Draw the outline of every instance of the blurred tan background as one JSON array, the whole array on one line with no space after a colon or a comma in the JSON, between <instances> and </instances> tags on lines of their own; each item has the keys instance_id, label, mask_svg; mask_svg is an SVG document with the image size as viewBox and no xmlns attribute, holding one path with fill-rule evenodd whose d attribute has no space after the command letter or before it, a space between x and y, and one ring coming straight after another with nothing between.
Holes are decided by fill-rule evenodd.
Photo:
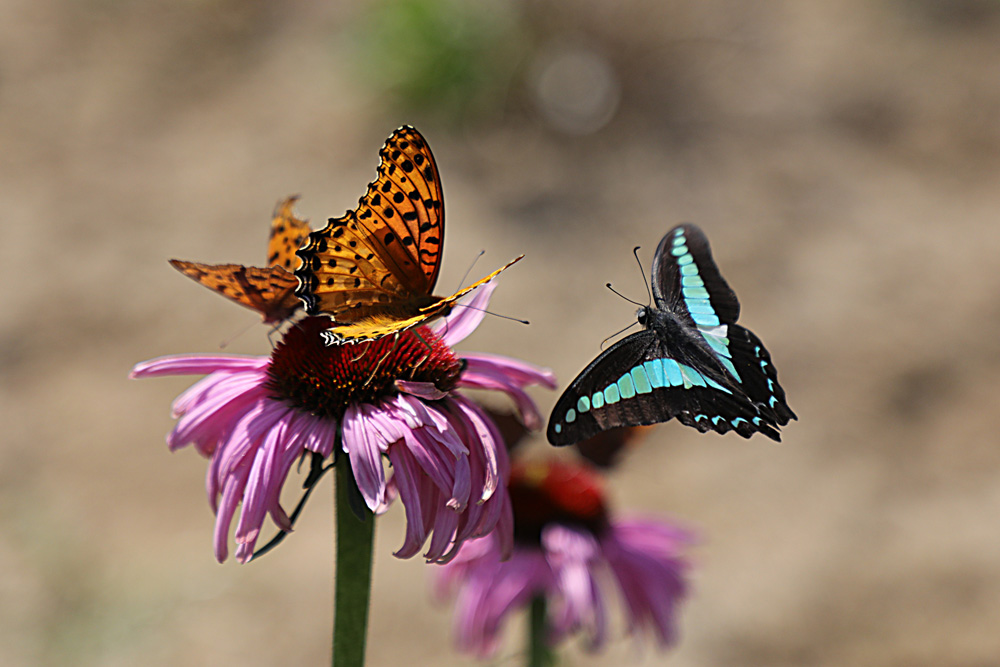
<instances>
[{"instance_id":1,"label":"blurred tan background","mask_svg":"<svg viewBox=\"0 0 1000 667\"><path fill-rule=\"evenodd\" d=\"M167 258L261 264L271 210L283 195L302 193L299 211L317 225L353 206L375 173L378 148L395 126L413 123L430 139L444 181L449 225L440 292L453 289L480 248L476 277L523 251L528 258L503 276L492 309L532 321L530 328L491 318L461 347L515 355L554 368L564 386L598 351L601 340L634 320L634 307L603 289L607 280L640 302L647 296L630 251L641 244L645 266L664 231L688 220L706 229L723 272L743 302L743 321L766 341L799 420L785 429L783 444L697 433L674 422L658 427L609 482L617 509L672 515L703 530L693 597L683 614L680 647L663 656L620 639L602 656L567 649L565 665L1000 665L1000 449L997 437L1000 293L1000 2L988 0L853 0L845 2L447 2L317 2L0 0L0 181L3 281L0 497L0 665L322 664L327 661L332 598L330 481L323 481L294 533L276 553L247 566L214 563L202 459L191 450L168 454L169 404L191 379L126 380L131 364L165 353L210 352L257 318L187 280L167 266ZM369 664L467 664L450 646L450 608L429 604L426 565L390 556L403 540L401 509L379 523ZM257 325L229 346L232 352L267 353L266 329ZM523 622L516 621L498 664L517 664ZM535 392L546 415L556 395Z\"/></svg>"}]
</instances>

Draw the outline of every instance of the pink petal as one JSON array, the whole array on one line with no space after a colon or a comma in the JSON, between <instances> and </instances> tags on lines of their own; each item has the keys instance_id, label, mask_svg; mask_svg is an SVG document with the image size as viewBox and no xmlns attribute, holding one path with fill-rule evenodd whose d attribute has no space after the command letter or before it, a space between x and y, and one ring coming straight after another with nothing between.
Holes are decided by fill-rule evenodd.
<instances>
[{"instance_id":1,"label":"pink petal","mask_svg":"<svg viewBox=\"0 0 1000 667\"><path fill-rule=\"evenodd\" d=\"M233 516L241 498L249 472L249 465L229 477L222 486L222 501L216 519L214 534L215 555L219 563L223 562L228 554L228 535Z\"/></svg>"},{"instance_id":2,"label":"pink petal","mask_svg":"<svg viewBox=\"0 0 1000 667\"><path fill-rule=\"evenodd\" d=\"M167 443L170 450L175 451L193 441L204 455L213 451L219 437L233 422L242 413L264 398L264 391L259 388L253 388L248 391L243 382L220 382L215 386L218 390L211 400L206 400L183 414L167 437Z\"/></svg>"},{"instance_id":3,"label":"pink petal","mask_svg":"<svg viewBox=\"0 0 1000 667\"><path fill-rule=\"evenodd\" d=\"M435 440L427 433L425 429L421 428L406 434L404 438L405 446L393 446L389 448L390 453L393 449L406 449L408 460L412 460L415 467L413 473L427 475L436 487L444 493L450 493L455 482L455 465L456 457L450 454L446 456Z\"/></svg>"},{"instance_id":4,"label":"pink petal","mask_svg":"<svg viewBox=\"0 0 1000 667\"><path fill-rule=\"evenodd\" d=\"M493 376L502 376L510 382L521 387L533 385L540 385L553 390L557 388L556 376L552 370L513 358L498 355L483 353L470 353L461 355L468 362L464 373L485 374Z\"/></svg>"},{"instance_id":5,"label":"pink petal","mask_svg":"<svg viewBox=\"0 0 1000 667\"><path fill-rule=\"evenodd\" d=\"M406 447L391 447L388 453L389 458L393 466L393 476L392 480L397 489L405 510L407 519L406 534L403 545L394 554L397 558L410 558L417 554L425 541L427 534L423 519L424 506L417 482L420 476L419 468Z\"/></svg>"},{"instance_id":6,"label":"pink petal","mask_svg":"<svg viewBox=\"0 0 1000 667\"><path fill-rule=\"evenodd\" d=\"M431 329L450 347L463 340L475 330L482 321L491 296L497 286L497 282L491 281L478 289L469 297L464 297L453 309L451 315L431 325Z\"/></svg>"},{"instance_id":7,"label":"pink petal","mask_svg":"<svg viewBox=\"0 0 1000 667\"><path fill-rule=\"evenodd\" d=\"M198 375L211 373L222 370L235 371L258 370L266 367L270 362L270 357L264 357L241 355L169 355L138 363L133 368L129 376L133 379L174 375Z\"/></svg>"},{"instance_id":8,"label":"pink petal","mask_svg":"<svg viewBox=\"0 0 1000 667\"><path fill-rule=\"evenodd\" d=\"M513 400L522 422L531 430L538 430L545 423L534 402L527 393L516 386L507 382L505 378L481 373L472 374L464 373L459 383L461 387L500 391L510 396Z\"/></svg>"},{"instance_id":9,"label":"pink petal","mask_svg":"<svg viewBox=\"0 0 1000 667\"><path fill-rule=\"evenodd\" d=\"M369 508L373 510L384 502L385 488L385 478L381 460L382 452L378 440L372 432L371 422L364 413L363 408L357 404L351 404L346 410L343 420L343 436L345 451L348 452L351 465L358 487Z\"/></svg>"},{"instance_id":10,"label":"pink petal","mask_svg":"<svg viewBox=\"0 0 1000 667\"><path fill-rule=\"evenodd\" d=\"M396 389L425 400L435 401L446 397L449 393L439 390L437 386L430 382L421 382L400 380L396 380L395 385Z\"/></svg>"},{"instance_id":11,"label":"pink petal","mask_svg":"<svg viewBox=\"0 0 1000 667\"><path fill-rule=\"evenodd\" d=\"M505 446L501 440L495 439L493 430L488 426L489 419L475 404L461 396L457 395L452 400L458 408L459 418L464 418L471 437L470 450L474 451L474 455L481 455L484 464L485 480L480 498L480 502L488 500L496 490L500 479L500 473L497 458L497 449Z\"/></svg>"}]
</instances>

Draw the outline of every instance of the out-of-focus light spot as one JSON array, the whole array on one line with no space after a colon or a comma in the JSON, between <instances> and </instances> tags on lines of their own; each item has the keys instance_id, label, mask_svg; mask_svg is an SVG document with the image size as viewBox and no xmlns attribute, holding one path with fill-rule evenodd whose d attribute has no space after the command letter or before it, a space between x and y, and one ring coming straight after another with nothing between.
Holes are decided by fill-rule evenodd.
<instances>
[{"instance_id":1,"label":"out-of-focus light spot","mask_svg":"<svg viewBox=\"0 0 1000 667\"><path fill-rule=\"evenodd\" d=\"M530 80L533 97L545 120L558 130L572 134L590 134L604 127L613 117L618 107L621 91L619 79L614 68L604 56L590 49L575 46L554 48L542 52L532 65Z\"/></svg>"}]
</instances>

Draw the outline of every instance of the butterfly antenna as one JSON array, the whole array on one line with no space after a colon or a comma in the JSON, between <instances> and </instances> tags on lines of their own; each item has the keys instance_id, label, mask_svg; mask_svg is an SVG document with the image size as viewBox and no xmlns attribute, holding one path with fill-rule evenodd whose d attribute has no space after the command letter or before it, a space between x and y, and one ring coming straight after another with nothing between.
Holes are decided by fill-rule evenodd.
<instances>
[{"instance_id":1,"label":"butterfly antenna","mask_svg":"<svg viewBox=\"0 0 1000 667\"><path fill-rule=\"evenodd\" d=\"M461 289L465 282L478 260L480 258L485 254L485 250L480 250L479 252L470 265L463 276L463 277L459 284L458 289Z\"/></svg>"},{"instance_id":2,"label":"butterfly antenna","mask_svg":"<svg viewBox=\"0 0 1000 667\"><path fill-rule=\"evenodd\" d=\"M351 359L351 364L356 364L362 360L365 357L370 345L371 341L362 341L364 342L355 343L351 344L361 348L357 356Z\"/></svg>"},{"instance_id":3,"label":"butterfly antenna","mask_svg":"<svg viewBox=\"0 0 1000 667\"><path fill-rule=\"evenodd\" d=\"M219 343L219 349L225 349L229 345L236 339L246 333L249 329L253 327L256 322L251 322L250 324L243 328L239 330L235 333L226 339L225 339Z\"/></svg>"},{"instance_id":4,"label":"butterfly antenna","mask_svg":"<svg viewBox=\"0 0 1000 667\"><path fill-rule=\"evenodd\" d=\"M607 283L606 286L609 289L614 293L623 299L635 305L642 307L646 306L648 304L643 304L635 301L623 295L619 292L613 288L611 283Z\"/></svg>"},{"instance_id":5,"label":"butterfly antenna","mask_svg":"<svg viewBox=\"0 0 1000 667\"><path fill-rule=\"evenodd\" d=\"M444 331L443 332L442 337L446 337L450 330L450 318L446 317L443 320Z\"/></svg>"},{"instance_id":6,"label":"butterfly antenna","mask_svg":"<svg viewBox=\"0 0 1000 667\"><path fill-rule=\"evenodd\" d=\"M649 299L648 304L651 305L653 301L651 292L650 287L650 282L646 278L641 260L638 256L638 251L642 246L637 246L633 248L633 253L635 257L641 273L643 280L644 285L647 287L647 291Z\"/></svg>"},{"instance_id":7,"label":"butterfly antenna","mask_svg":"<svg viewBox=\"0 0 1000 667\"><path fill-rule=\"evenodd\" d=\"M456 303L455 302L454 307L462 307L471 309L504 319L511 320L522 324L529 325L529 321L514 317L504 315L487 310L487 309L475 307L468 304Z\"/></svg>"},{"instance_id":8,"label":"butterfly antenna","mask_svg":"<svg viewBox=\"0 0 1000 667\"><path fill-rule=\"evenodd\" d=\"M638 321L633 321L632 323L623 329L609 336L603 340L600 347L603 350L606 343L613 338L623 333L637 324L638 324Z\"/></svg>"}]
</instances>

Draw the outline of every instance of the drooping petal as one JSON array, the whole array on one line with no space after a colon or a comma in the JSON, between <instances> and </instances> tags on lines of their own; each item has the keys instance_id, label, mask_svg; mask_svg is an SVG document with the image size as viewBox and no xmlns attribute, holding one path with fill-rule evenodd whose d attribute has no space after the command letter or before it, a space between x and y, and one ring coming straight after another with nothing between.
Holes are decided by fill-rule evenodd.
<instances>
[{"instance_id":1,"label":"drooping petal","mask_svg":"<svg viewBox=\"0 0 1000 667\"><path fill-rule=\"evenodd\" d=\"M238 467L242 465L249 455L252 461L252 456L264 431L258 419L265 410L265 401L258 401L250 406L237 422L227 440L219 449L215 455L220 458L218 472L220 483L227 478Z\"/></svg>"},{"instance_id":2,"label":"drooping petal","mask_svg":"<svg viewBox=\"0 0 1000 667\"><path fill-rule=\"evenodd\" d=\"M360 492L369 508L373 510L384 502L385 486L385 477L381 462L382 451L378 437L374 433L362 407L357 404L353 404L346 409L343 420L343 431L344 447L348 454L352 470Z\"/></svg>"},{"instance_id":3,"label":"drooping petal","mask_svg":"<svg viewBox=\"0 0 1000 667\"><path fill-rule=\"evenodd\" d=\"M400 558L410 558L418 553L427 537L423 516L424 512L423 499L418 489L419 469L409 449L405 447L391 447L387 453L394 469L392 483L396 488L403 503L407 519L406 533L403 545L393 554Z\"/></svg>"},{"instance_id":4,"label":"drooping petal","mask_svg":"<svg viewBox=\"0 0 1000 667\"><path fill-rule=\"evenodd\" d=\"M293 465L303 456L305 450L303 445L307 435L315 422L307 415L292 412L285 426L285 436L275 441L276 449L274 461L264 480L268 490L265 505L268 513L281 531L288 532L292 530L290 519L280 503L281 490Z\"/></svg>"},{"instance_id":5,"label":"drooping petal","mask_svg":"<svg viewBox=\"0 0 1000 667\"><path fill-rule=\"evenodd\" d=\"M275 403L266 406L262 413L262 421L270 422L262 425L263 432L250 469L247 484L247 489L243 497L240 517L235 534L235 539L239 547L237 557L249 559L258 538L265 515L272 503L276 503L285 478L275 473L281 466L282 450L284 445L289 439L287 435L288 425L292 417L289 409Z\"/></svg>"},{"instance_id":6,"label":"drooping petal","mask_svg":"<svg viewBox=\"0 0 1000 667\"><path fill-rule=\"evenodd\" d=\"M498 376L513 384L521 387L539 385L553 390L557 388L557 381L554 372L550 369L509 357L485 353L468 353L461 356L466 362L465 373L480 374L488 374L494 377Z\"/></svg>"},{"instance_id":7,"label":"drooping petal","mask_svg":"<svg viewBox=\"0 0 1000 667\"><path fill-rule=\"evenodd\" d=\"M216 396L229 390L250 391L258 387L262 374L258 371L227 372L222 371L211 373L196 382L188 389L180 394L173 402L171 406L171 416L177 418L184 415L207 402L213 402Z\"/></svg>"},{"instance_id":8,"label":"drooping petal","mask_svg":"<svg viewBox=\"0 0 1000 667\"><path fill-rule=\"evenodd\" d=\"M169 355L141 362L134 366L129 376L133 379L177 375L198 375L211 373L222 370L231 371L259 370L266 367L271 360L267 357L240 355Z\"/></svg>"},{"instance_id":9,"label":"drooping petal","mask_svg":"<svg viewBox=\"0 0 1000 667\"><path fill-rule=\"evenodd\" d=\"M264 396L263 391L256 387L248 388L241 378L226 377L216 382L209 391L204 392L198 404L178 414L179 420L167 437L168 447L172 452L193 442L203 455L210 455L214 450L221 436L231 425L233 420Z\"/></svg>"},{"instance_id":10,"label":"drooping petal","mask_svg":"<svg viewBox=\"0 0 1000 667\"><path fill-rule=\"evenodd\" d=\"M504 443L490 427L489 417L475 404L461 396L455 395L453 402L458 409L455 414L463 423L467 433L467 440L470 444L470 448L476 450L474 455L480 455L484 464L485 477L479 501L484 502L492 496L501 480L501 472L498 462L498 451L504 447Z\"/></svg>"},{"instance_id":11,"label":"drooping petal","mask_svg":"<svg viewBox=\"0 0 1000 667\"><path fill-rule=\"evenodd\" d=\"M245 466L233 472L221 485L221 501L215 522L214 540L215 554L219 563L223 562L228 557L228 535L232 520L243 493L249 473L249 466Z\"/></svg>"},{"instance_id":12,"label":"drooping petal","mask_svg":"<svg viewBox=\"0 0 1000 667\"><path fill-rule=\"evenodd\" d=\"M531 430L539 430L545 422L531 397L519 387L509 382L501 374L489 372L481 372L473 374L465 373L459 384L463 387L477 389L500 391L512 398L522 422Z\"/></svg>"},{"instance_id":13,"label":"drooping petal","mask_svg":"<svg viewBox=\"0 0 1000 667\"><path fill-rule=\"evenodd\" d=\"M467 456L457 456L447 451L424 427L405 434L405 446L417 467L414 471L426 474L442 493L451 493L453 500L463 506L468 502L469 487ZM461 488L456 488L456 467L464 458L464 478L459 486L464 488L464 494L461 493Z\"/></svg>"},{"instance_id":14,"label":"drooping petal","mask_svg":"<svg viewBox=\"0 0 1000 667\"><path fill-rule=\"evenodd\" d=\"M325 458L331 456L337 437L338 425L337 420L327 419L321 420L309 420L312 422L311 427L306 433L303 446L307 450L318 453Z\"/></svg>"},{"instance_id":15,"label":"drooping petal","mask_svg":"<svg viewBox=\"0 0 1000 667\"><path fill-rule=\"evenodd\" d=\"M455 544L454 538L461 513L445 508L436 512L433 520L432 535L424 555L425 559L429 562L447 562L454 555L455 551L449 548Z\"/></svg>"},{"instance_id":16,"label":"drooping petal","mask_svg":"<svg viewBox=\"0 0 1000 667\"><path fill-rule=\"evenodd\" d=\"M383 403L391 403L400 410L400 414L405 416L407 424L412 428L418 428L422 426L430 427L448 439L447 444L454 446L456 453L463 451L467 453L467 449L458 438L454 436L452 424L447 415L432 404L426 403L414 397L402 394L389 401Z\"/></svg>"}]
</instances>

